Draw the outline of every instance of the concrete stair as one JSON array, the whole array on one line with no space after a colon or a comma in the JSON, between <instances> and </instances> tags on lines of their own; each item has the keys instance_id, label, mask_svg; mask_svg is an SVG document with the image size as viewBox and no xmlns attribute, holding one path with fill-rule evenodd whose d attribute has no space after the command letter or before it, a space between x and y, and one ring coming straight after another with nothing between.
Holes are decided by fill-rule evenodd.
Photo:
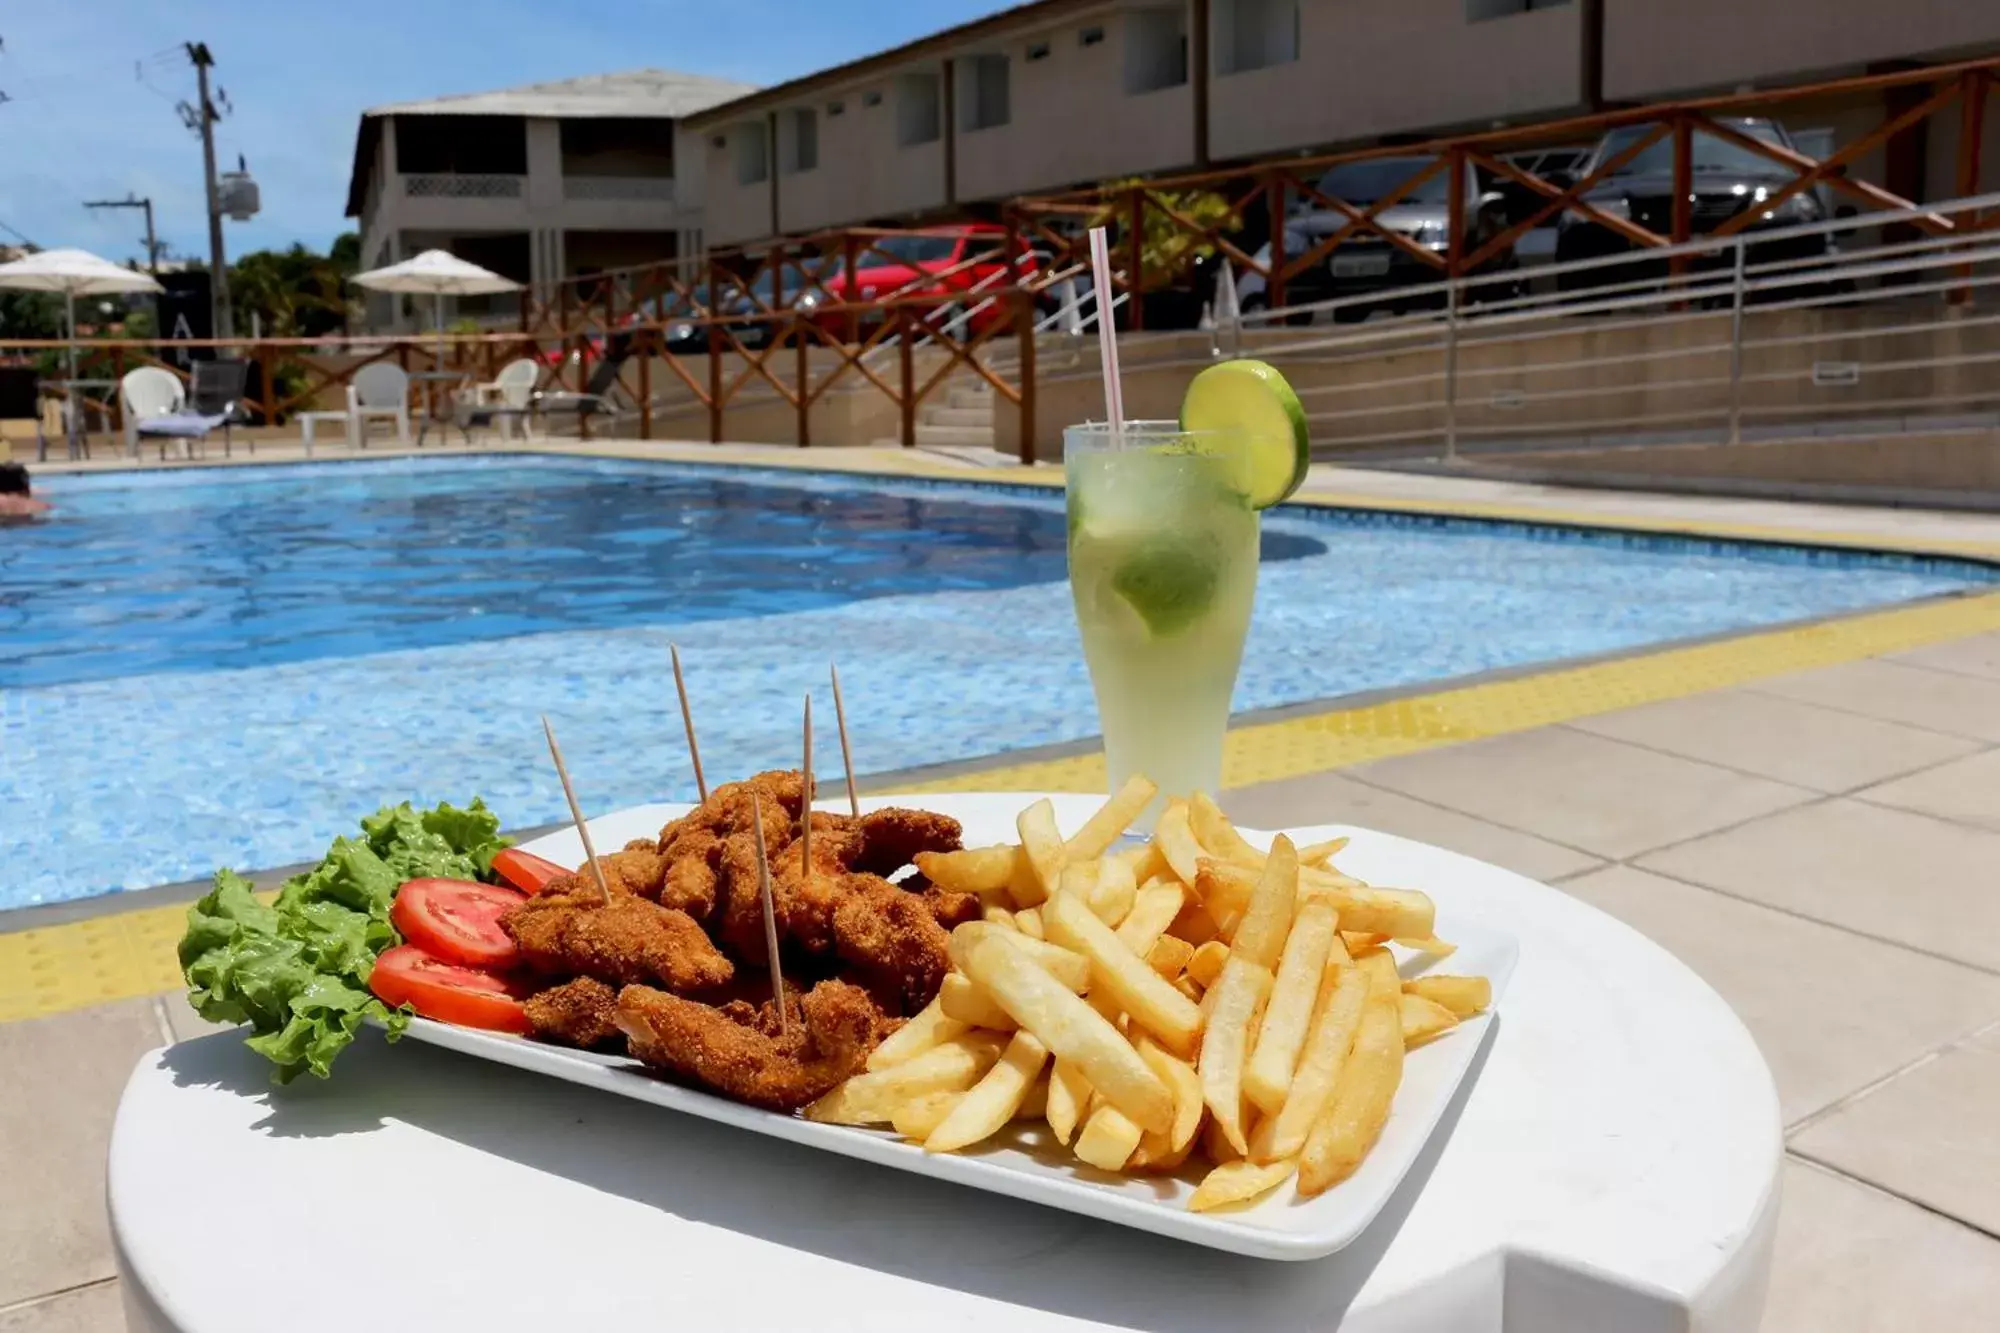
<instances>
[{"instance_id":1,"label":"concrete stair","mask_svg":"<svg viewBox=\"0 0 2000 1333\"><path fill-rule=\"evenodd\" d=\"M916 432L916 441L919 446L940 447L993 446L993 394L991 388L983 383L975 386L951 385L939 401L927 401L921 406Z\"/></svg>"}]
</instances>

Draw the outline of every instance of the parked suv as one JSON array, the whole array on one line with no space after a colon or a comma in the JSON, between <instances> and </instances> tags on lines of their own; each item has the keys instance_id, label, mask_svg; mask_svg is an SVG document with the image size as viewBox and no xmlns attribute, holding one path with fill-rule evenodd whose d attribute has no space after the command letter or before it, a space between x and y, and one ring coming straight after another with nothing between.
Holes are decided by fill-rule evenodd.
<instances>
[{"instance_id":1,"label":"parked suv","mask_svg":"<svg viewBox=\"0 0 2000 1333\"><path fill-rule=\"evenodd\" d=\"M1699 238L1747 211L1760 214L1745 230L1751 234L1819 221L1830 214L1825 186L1799 193L1772 208L1764 205L1798 174L1774 159L1697 129L1691 137L1691 230ZM1598 210L1629 220L1664 238L1672 235L1674 154L1672 138L1662 137L1582 196ZM1582 215L1567 211L1559 223L1556 257L1558 264L1638 251L1630 240ZM1665 276L1666 260L1636 261L1559 274L1559 286L1566 291ZM1747 263L1828 256L1832 246L1824 233L1750 244ZM1638 125L1612 129L1600 141L1580 173L1586 175L1648 133L1650 126ZM1743 135L1796 152L1792 139L1780 123L1764 118L1728 118L1722 122ZM1728 265L1734 259L1726 252L1696 259L1695 268Z\"/></svg>"},{"instance_id":2,"label":"parked suv","mask_svg":"<svg viewBox=\"0 0 2000 1333\"><path fill-rule=\"evenodd\" d=\"M1442 282L1443 269L1420 260L1374 231L1358 230L1321 261L1286 280L1286 304L1302 304ZM1448 248L1450 236L1450 176L1442 170L1375 216L1376 222L1441 257ZM1318 193L1366 209L1435 161L1427 155L1367 159L1334 165L1317 182ZM1483 187L1477 167L1467 162L1463 197L1468 255L1508 227L1510 195ZM1319 207L1308 195L1287 217L1284 234L1287 260L1296 259L1351 222L1347 213ZM1378 309L1401 310L1444 303L1438 292L1339 308L1334 313L1338 320L1358 320ZM1249 270L1237 278L1238 304L1246 311L1268 308L1268 282L1262 274ZM1480 273L1504 272L1516 267L1512 246L1481 265ZM1514 293L1503 283L1483 284L1477 294L1489 300ZM1260 264L1268 265L1272 251L1268 243L1255 256Z\"/></svg>"}]
</instances>

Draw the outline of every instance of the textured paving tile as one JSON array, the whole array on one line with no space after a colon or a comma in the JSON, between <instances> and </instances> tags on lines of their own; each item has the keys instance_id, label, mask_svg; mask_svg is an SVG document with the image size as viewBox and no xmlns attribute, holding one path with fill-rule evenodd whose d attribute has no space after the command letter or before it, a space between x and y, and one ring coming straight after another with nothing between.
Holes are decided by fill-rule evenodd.
<instances>
[{"instance_id":1,"label":"textured paving tile","mask_svg":"<svg viewBox=\"0 0 2000 1333\"><path fill-rule=\"evenodd\" d=\"M2000 741L2000 682L1886 660L1864 660L1819 668L1809 672L1768 680L1749 687L1758 691L1989 742Z\"/></svg>"},{"instance_id":2,"label":"textured paving tile","mask_svg":"<svg viewBox=\"0 0 2000 1333\"><path fill-rule=\"evenodd\" d=\"M2000 1235L2000 1032L1988 1032L1901 1076L1806 1128L1792 1141L1795 1150L1992 1233Z\"/></svg>"},{"instance_id":3,"label":"textured paving tile","mask_svg":"<svg viewBox=\"0 0 2000 1333\"><path fill-rule=\"evenodd\" d=\"M1220 802L1231 817L1254 827L1294 827L1325 823L1350 823L1430 843L1495 864L1535 879L1548 880L1584 871L1603 863L1596 857L1454 811L1372 786L1336 773L1255 785L1225 793Z\"/></svg>"},{"instance_id":4,"label":"textured paving tile","mask_svg":"<svg viewBox=\"0 0 2000 1333\"><path fill-rule=\"evenodd\" d=\"M1797 1162L1788 1162L1763 1333L1987 1333L2000 1309L2000 1242L1895 1198Z\"/></svg>"},{"instance_id":5,"label":"textured paving tile","mask_svg":"<svg viewBox=\"0 0 2000 1333\"><path fill-rule=\"evenodd\" d=\"M105 1157L116 1101L139 1055L163 1043L158 1013L149 998L127 1000L47 1018L0 1025L0 1206L0 1307L115 1275L104 1205Z\"/></svg>"},{"instance_id":6,"label":"textured paving tile","mask_svg":"<svg viewBox=\"0 0 2000 1333\"><path fill-rule=\"evenodd\" d=\"M1778 813L1641 858L1641 867L1992 970L2000 970L2000 835L1847 798Z\"/></svg>"},{"instance_id":7,"label":"textured paving tile","mask_svg":"<svg viewBox=\"0 0 2000 1333\"><path fill-rule=\"evenodd\" d=\"M2000 830L2000 748L1976 754L1854 793L1861 799L1959 822Z\"/></svg>"},{"instance_id":8,"label":"textured paving tile","mask_svg":"<svg viewBox=\"0 0 2000 1333\"><path fill-rule=\"evenodd\" d=\"M1929 645L1891 655L1891 660L1922 667L2000 680L2000 634L1988 633Z\"/></svg>"},{"instance_id":9,"label":"textured paving tile","mask_svg":"<svg viewBox=\"0 0 2000 1333\"><path fill-rule=\"evenodd\" d=\"M2000 978L1628 867L1618 865L1565 881L1561 888L1626 921L1679 957L1722 995L1748 1026L1773 1071L1787 1123L1825 1107L1942 1045L2000 1019Z\"/></svg>"},{"instance_id":10,"label":"textured paving tile","mask_svg":"<svg viewBox=\"0 0 2000 1333\"><path fill-rule=\"evenodd\" d=\"M1811 799L1805 790L1561 728L1547 728L1379 762L1355 770L1367 782L1609 858L1627 857Z\"/></svg>"},{"instance_id":11,"label":"textured paving tile","mask_svg":"<svg viewBox=\"0 0 2000 1333\"><path fill-rule=\"evenodd\" d=\"M123 1333L127 1326L117 1281L110 1281L12 1308L0 1313L0 1333Z\"/></svg>"},{"instance_id":12,"label":"textured paving tile","mask_svg":"<svg viewBox=\"0 0 2000 1333\"><path fill-rule=\"evenodd\" d=\"M1843 792L1957 758L1979 749L1979 742L1742 690L1697 695L1572 722L1577 729L1829 793Z\"/></svg>"}]
</instances>

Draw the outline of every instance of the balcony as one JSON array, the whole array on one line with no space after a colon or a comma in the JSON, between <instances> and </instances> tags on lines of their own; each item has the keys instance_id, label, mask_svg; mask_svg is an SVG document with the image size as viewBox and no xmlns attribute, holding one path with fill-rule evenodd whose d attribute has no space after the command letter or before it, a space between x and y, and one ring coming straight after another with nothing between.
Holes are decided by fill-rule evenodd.
<instances>
[{"instance_id":1,"label":"balcony","mask_svg":"<svg viewBox=\"0 0 2000 1333\"><path fill-rule=\"evenodd\" d=\"M525 193L526 176L516 174L428 173L406 173L401 176L404 196L410 198L520 199Z\"/></svg>"},{"instance_id":2,"label":"balcony","mask_svg":"<svg viewBox=\"0 0 2000 1333\"><path fill-rule=\"evenodd\" d=\"M563 179L563 197L567 201L653 202L671 204L675 198L675 179L669 176L566 175Z\"/></svg>"}]
</instances>

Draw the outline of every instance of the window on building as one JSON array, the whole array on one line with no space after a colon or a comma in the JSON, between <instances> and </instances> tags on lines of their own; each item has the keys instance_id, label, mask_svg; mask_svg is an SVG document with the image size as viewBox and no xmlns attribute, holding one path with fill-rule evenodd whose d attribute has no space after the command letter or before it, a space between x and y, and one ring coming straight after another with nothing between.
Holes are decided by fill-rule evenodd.
<instances>
[{"instance_id":1,"label":"window on building","mask_svg":"<svg viewBox=\"0 0 2000 1333\"><path fill-rule=\"evenodd\" d=\"M1038 41L1028 45L1025 55L1028 62L1035 62L1046 60L1051 52L1051 44L1047 41Z\"/></svg>"},{"instance_id":2,"label":"window on building","mask_svg":"<svg viewBox=\"0 0 2000 1333\"><path fill-rule=\"evenodd\" d=\"M1213 11L1216 73L1225 75L1289 63L1300 58L1300 17L1298 0L1216 0Z\"/></svg>"},{"instance_id":3,"label":"window on building","mask_svg":"<svg viewBox=\"0 0 2000 1333\"><path fill-rule=\"evenodd\" d=\"M934 142L940 138L942 122L940 77L932 72L900 76L897 81L898 144L905 147Z\"/></svg>"},{"instance_id":4,"label":"window on building","mask_svg":"<svg viewBox=\"0 0 2000 1333\"><path fill-rule=\"evenodd\" d=\"M1010 122L1009 87L1009 58L1002 54L983 54L962 58L957 66L959 78L958 99L959 130L967 132L1003 126Z\"/></svg>"},{"instance_id":5,"label":"window on building","mask_svg":"<svg viewBox=\"0 0 2000 1333\"><path fill-rule=\"evenodd\" d=\"M837 100L830 102L827 106L827 114L830 118L843 115L845 110L845 103L841 100Z\"/></svg>"},{"instance_id":6,"label":"window on building","mask_svg":"<svg viewBox=\"0 0 2000 1333\"><path fill-rule=\"evenodd\" d=\"M1092 25L1080 29L1078 36L1080 46L1087 47L1094 46L1102 43L1105 38L1105 29L1100 25Z\"/></svg>"},{"instance_id":7,"label":"window on building","mask_svg":"<svg viewBox=\"0 0 2000 1333\"><path fill-rule=\"evenodd\" d=\"M1464 0L1467 22L1477 22L1504 17L1516 14L1568 6L1573 0Z\"/></svg>"},{"instance_id":8,"label":"window on building","mask_svg":"<svg viewBox=\"0 0 2000 1333\"><path fill-rule=\"evenodd\" d=\"M1124 89L1129 95L1184 85L1188 82L1188 39L1185 10L1181 5L1150 7L1128 11L1125 17Z\"/></svg>"},{"instance_id":9,"label":"window on building","mask_svg":"<svg viewBox=\"0 0 2000 1333\"><path fill-rule=\"evenodd\" d=\"M769 175L769 148L765 126L758 122L750 122L732 128L729 133L733 148L736 178L739 185L751 185L767 180Z\"/></svg>"},{"instance_id":10,"label":"window on building","mask_svg":"<svg viewBox=\"0 0 2000 1333\"><path fill-rule=\"evenodd\" d=\"M785 159L785 169L788 174L798 174L816 169L818 161L817 112L811 108L797 108L784 113L782 118Z\"/></svg>"},{"instance_id":11,"label":"window on building","mask_svg":"<svg viewBox=\"0 0 2000 1333\"><path fill-rule=\"evenodd\" d=\"M862 94L862 107L867 108L874 108L880 106L883 100L882 93L878 90L868 90Z\"/></svg>"}]
</instances>

